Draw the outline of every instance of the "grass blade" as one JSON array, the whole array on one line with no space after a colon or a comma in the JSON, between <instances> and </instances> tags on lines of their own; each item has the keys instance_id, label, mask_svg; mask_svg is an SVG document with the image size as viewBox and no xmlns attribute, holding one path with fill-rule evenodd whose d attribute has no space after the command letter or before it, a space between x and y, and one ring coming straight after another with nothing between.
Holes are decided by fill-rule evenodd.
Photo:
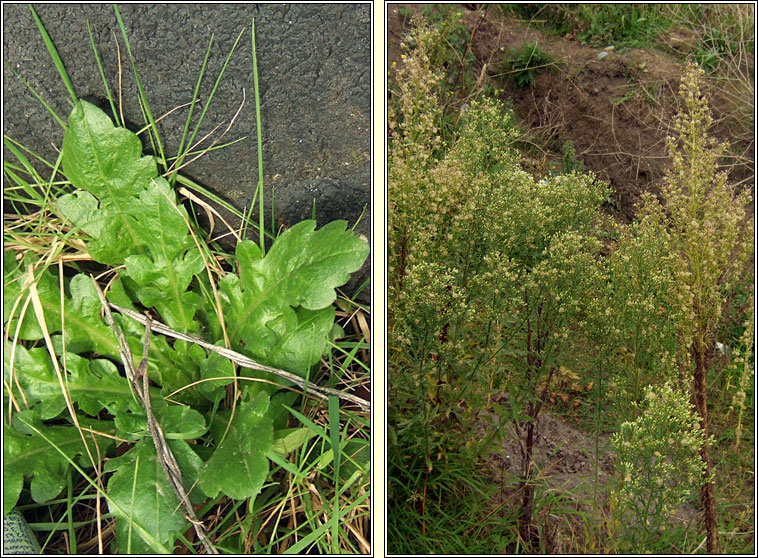
<instances>
[{"instance_id":1,"label":"grass blade","mask_svg":"<svg viewBox=\"0 0 758 558\"><path fill-rule=\"evenodd\" d=\"M119 116L114 103L113 96L110 89L95 42L89 22L87 22L87 26L91 44L96 61L97 66L99 71L106 91L106 95L109 101L112 113L116 121L116 125L120 127L124 125L119 121Z\"/></svg>"},{"instance_id":2,"label":"grass blade","mask_svg":"<svg viewBox=\"0 0 758 558\"><path fill-rule=\"evenodd\" d=\"M33 6L29 6L38 28L42 36L44 42L57 70L61 77L72 100L72 106L76 103L78 99L74 90L73 86L62 61L52 40L41 21Z\"/></svg>"},{"instance_id":3,"label":"grass blade","mask_svg":"<svg viewBox=\"0 0 758 558\"><path fill-rule=\"evenodd\" d=\"M140 105L143 111L143 115L145 122L149 127L149 136L154 153L158 153L165 162L166 156L157 129L156 123L150 110L148 101L138 73L125 26L118 7L114 4L114 9L117 20L123 36L139 93Z\"/></svg>"},{"instance_id":4,"label":"grass blade","mask_svg":"<svg viewBox=\"0 0 758 558\"><path fill-rule=\"evenodd\" d=\"M66 123L58 115L52 108L32 86L10 65L6 65L15 76L22 81L22 82L29 90L48 111L64 130L67 128Z\"/></svg>"},{"instance_id":5,"label":"grass blade","mask_svg":"<svg viewBox=\"0 0 758 558\"><path fill-rule=\"evenodd\" d=\"M258 181L256 189L259 200L259 231L261 252L265 255L264 214L264 193L262 143L262 131L260 105L260 98L255 36L255 23L253 17L251 25L251 35L254 87L256 116L257 144L258 166ZM275 221L274 216L274 206L273 193L272 191L271 209L272 213L271 217L272 233L275 237L274 225Z\"/></svg>"},{"instance_id":6,"label":"grass blade","mask_svg":"<svg viewBox=\"0 0 758 558\"><path fill-rule=\"evenodd\" d=\"M183 152L184 147L196 103L198 97L200 85L204 76L213 42L214 36L211 36L202 66L194 89L189 111L185 124L174 168L177 169L168 177L169 183L173 186L176 180L178 172L178 168L181 167L184 159L188 154ZM193 138L199 127L199 123L186 145L191 145Z\"/></svg>"}]
</instances>

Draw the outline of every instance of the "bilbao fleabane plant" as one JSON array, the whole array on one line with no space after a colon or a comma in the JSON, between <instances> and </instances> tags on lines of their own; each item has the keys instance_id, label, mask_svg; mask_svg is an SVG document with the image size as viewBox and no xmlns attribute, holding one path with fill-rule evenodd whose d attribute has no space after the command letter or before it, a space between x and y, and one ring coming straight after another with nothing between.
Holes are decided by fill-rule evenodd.
<instances>
[{"instance_id":1,"label":"bilbao fleabane plant","mask_svg":"<svg viewBox=\"0 0 758 558\"><path fill-rule=\"evenodd\" d=\"M716 329L722 317L722 309L727 294L747 271L754 244L754 223L746 211L752 197L748 189L737 191L725 172L719 170L719 159L726 148L707 135L712 121L706 98L701 94L699 81L704 72L693 63L689 63L681 82L680 93L682 105L674 123L675 137L668 137L667 145L673 164L661 189L660 202L651 195L645 196L641 215L657 215L662 235L668 233L673 273L678 289L676 299L678 320L676 324L684 350L678 353L682 381L692 378L692 395L705 435L709 432L707 394L708 372L716 346ZM702 478L701 497L709 553L719 552L718 524L710 450L706 443L700 452L706 470Z\"/></svg>"},{"instance_id":2,"label":"bilbao fleabane plant","mask_svg":"<svg viewBox=\"0 0 758 558\"><path fill-rule=\"evenodd\" d=\"M642 402L632 404L641 411L637 419L622 423L618 432L612 436L612 445L616 453L616 465L619 472L619 482L612 494L615 525L621 530L620 538L632 552L649 552L662 551L664 547L657 545L662 531L672 526L672 516L678 511L678 507L698 492L705 469L700 453L706 441L698 416L686 393L674 387L673 383L667 382L658 387L646 386Z\"/></svg>"}]
</instances>

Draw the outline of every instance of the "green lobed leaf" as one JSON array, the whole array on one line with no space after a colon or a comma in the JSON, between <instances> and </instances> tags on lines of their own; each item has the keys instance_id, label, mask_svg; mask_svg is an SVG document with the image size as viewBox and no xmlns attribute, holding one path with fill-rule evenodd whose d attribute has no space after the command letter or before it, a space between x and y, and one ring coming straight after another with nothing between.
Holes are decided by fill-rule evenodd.
<instances>
[{"instance_id":1,"label":"green lobed leaf","mask_svg":"<svg viewBox=\"0 0 758 558\"><path fill-rule=\"evenodd\" d=\"M37 287L48 330L52 336L57 353L61 353L61 322L65 324L66 351L79 354L96 353L109 358L117 362L121 361L118 344L111 328L106 325L101 317L101 304L91 277L81 274L74 276L68 284L68 293L64 293L64 317L61 316L61 301L58 277L46 269L40 276ZM150 378L161 382L165 376L168 380L191 377L195 378L193 369L186 367L179 369L178 361L183 366L187 364L168 344L164 336L151 336L149 370ZM27 297L28 293L22 292L19 278L23 273L22 267L10 271L6 267L4 281L4 302L6 309L19 297ZM144 327L129 319L122 319L116 314L116 319L120 321L125 331L132 354L140 359L142 352ZM30 304L18 336L22 340L39 340L44 337ZM15 334L18 315L11 320L5 315L5 330ZM120 286L120 281L113 284Z\"/></svg>"},{"instance_id":2,"label":"green lobed leaf","mask_svg":"<svg viewBox=\"0 0 758 558\"><path fill-rule=\"evenodd\" d=\"M318 360L325 350L334 315L328 308L336 298L335 288L345 283L351 273L360 267L368 254L369 245L347 229L345 221L334 221L315 231L316 221L304 221L292 227L277 238L268 254L263 258L259 247L248 240L238 244L236 253L240 269L240 277L229 274L220 283L230 337L236 347L267 363L303 374Z\"/></svg>"},{"instance_id":3,"label":"green lobed leaf","mask_svg":"<svg viewBox=\"0 0 758 558\"><path fill-rule=\"evenodd\" d=\"M125 276L132 280L137 297L147 307L156 307L167 325L184 332L196 331L198 326L193 317L200 300L199 295L186 291L192 278L203 269L203 260L189 232L187 211L177 203L175 194L166 180L158 176L158 169L153 157L141 157L142 145L137 136L127 129L115 127L104 111L85 101L80 101L71 113L63 144L63 167L69 179L79 190L56 201L59 213L92 237L87 249L96 261L111 265L126 264Z\"/></svg>"},{"instance_id":4,"label":"green lobed leaf","mask_svg":"<svg viewBox=\"0 0 758 558\"><path fill-rule=\"evenodd\" d=\"M271 329L278 334L278 341L272 348L267 356L267 362L272 366L300 373L304 375L312 365L318 362L324 352L334 324L335 310L332 305L319 310L309 310L299 307L294 313L295 321L281 328L282 323L271 323Z\"/></svg>"},{"instance_id":5,"label":"green lobed leaf","mask_svg":"<svg viewBox=\"0 0 758 558\"><path fill-rule=\"evenodd\" d=\"M63 168L67 177L77 189L88 191L101 202L95 212L90 198L80 195L79 201L86 200L76 211L63 214L75 224L99 229L100 236L95 238L89 248L91 255L102 263L116 265L122 263L124 258L145 245L135 214L139 209L135 201L136 197L157 174L157 166L153 157L142 157L142 144L135 134L124 128L117 128L103 111L88 102L79 100L69 117L69 126L64 136L63 147ZM65 202L58 207L62 211L70 210L74 200L64 196Z\"/></svg>"},{"instance_id":6,"label":"green lobed leaf","mask_svg":"<svg viewBox=\"0 0 758 558\"><path fill-rule=\"evenodd\" d=\"M258 494L269 473L269 464L266 454L271 450L273 443L273 430L271 418L268 413L269 407L269 396L261 391L253 402L239 403L229 426L230 411L219 414L212 426L214 440L218 443L217 449L200 471L200 485L204 492L213 499L220 492L233 499L242 499L254 497Z\"/></svg>"},{"instance_id":7,"label":"green lobed leaf","mask_svg":"<svg viewBox=\"0 0 758 558\"><path fill-rule=\"evenodd\" d=\"M115 471L108 483L108 495L115 504L110 511L117 519L117 543L122 553L150 553L155 551L139 535L132 523L136 522L163 544L172 544L176 536L186 530L188 523L184 516L178 498L172 489L158 460L153 441L148 438L143 438L125 454L107 462L105 471ZM187 443L182 440L170 440L168 444L180 467L185 487L188 491L194 484L202 462ZM196 488L192 493L197 497L201 496Z\"/></svg>"},{"instance_id":8,"label":"green lobed leaf","mask_svg":"<svg viewBox=\"0 0 758 558\"><path fill-rule=\"evenodd\" d=\"M189 407L173 404L157 398L152 403L153 411L166 439L194 439L203 436L207 430L205 419L201 413ZM115 422L121 436L135 438L148 436L146 413L140 409L133 412L118 412L115 417Z\"/></svg>"},{"instance_id":9,"label":"green lobed leaf","mask_svg":"<svg viewBox=\"0 0 758 558\"><path fill-rule=\"evenodd\" d=\"M165 179L157 178L141 193L138 201L142 209L138 219L144 238L150 248L150 255L133 255L126 258L126 275L135 282L137 294L144 306L157 308L166 324L179 331L188 332L198 330L193 318L201 299L195 292L186 292L192 278L203 270L204 266L202 257L189 234L186 210L177 205L174 193Z\"/></svg>"},{"instance_id":10,"label":"green lobed leaf","mask_svg":"<svg viewBox=\"0 0 758 558\"><path fill-rule=\"evenodd\" d=\"M65 486L67 474L70 465L64 456L33 429L38 429L66 456L73 460L76 456L86 454L80 432L74 426L45 426L35 410L25 410L13 415L12 428L8 427L4 428L3 459L4 503L4 512L7 513L15 506L21 491L24 476L31 477L31 496L37 503L44 503L58 496ZM113 441L100 437L88 440L92 454L97 455L97 444L101 453L105 453ZM89 423L90 427L103 431L113 430L106 424Z\"/></svg>"},{"instance_id":11,"label":"green lobed leaf","mask_svg":"<svg viewBox=\"0 0 758 558\"><path fill-rule=\"evenodd\" d=\"M64 377L65 387L71 398L81 410L93 416L112 405L118 403L127 406L135 402L128 381L121 376L113 363L104 359L89 360L73 354L67 353L65 361L67 370ZM34 408L42 419L49 419L58 416L67 406L57 374L54 369L48 351L44 346L27 350L23 345L17 345L15 353L12 382L10 376L10 350L4 353L4 370L7 382L15 388L20 386L25 402ZM17 399L21 399L20 394L16 393ZM63 358L60 363L63 367Z\"/></svg>"},{"instance_id":12,"label":"green lobed leaf","mask_svg":"<svg viewBox=\"0 0 758 558\"><path fill-rule=\"evenodd\" d=\"M225 395L225 386L233 382L232 376L235 376L235 369L233 363L216 352L212 352L200 365L202 379L207 380L214 378L230 378L228 379L206 381L198 384L198 391L211 402L219 402Z\"/></svg>"}]
</instances>

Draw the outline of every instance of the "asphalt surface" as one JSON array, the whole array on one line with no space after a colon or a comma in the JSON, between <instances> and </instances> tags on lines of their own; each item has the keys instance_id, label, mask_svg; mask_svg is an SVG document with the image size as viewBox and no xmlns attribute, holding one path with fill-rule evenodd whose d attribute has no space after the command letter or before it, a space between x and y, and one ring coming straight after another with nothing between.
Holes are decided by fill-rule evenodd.
<instances>
[{"instance_id":1,"label":"asphalt surface","mask_svg":"<svg viewBox=\"0 0 758 558\"><path fill-rule=\"evenodd\" d=\"M222 123L214 138L224 130L246 97L241 112L222 141L246 137L237 144L207 154L187 168L183 173L243 209L251 203L258 176L256 130L250 26L255 17L256 45L262 105L264 177L267 201L275 199L275 213L281 224L291 225L312 215L314 206L318 226L335 219L346 219L351 227L365 210L356 230L370 239L371 167L370 157L371 79L371 4L174 4L162 5L126 4L119 6L139 75L155 117L189 103L212 36L213 42L199 98L206 101L219 72L240 31L245 30L230 61L197 137L201 137ZM27 4L3 4L3 132L53 162L62 142L63 130L11 69L36 90L65 121L71 109L70 97L49 55ZM143 126L136 85L113 7L109 5L46 4L34 6L63 60L78 97L107 108L105 89L90 42L88 22L112 92L119 89L117 43L121 51L123 108L128 126L135 131ZM177 152L188 110L181 107L159 123L161 137L169 154ZM370 275L368 264L351 281L348 291Z\"/></svg>"}]
</instances>

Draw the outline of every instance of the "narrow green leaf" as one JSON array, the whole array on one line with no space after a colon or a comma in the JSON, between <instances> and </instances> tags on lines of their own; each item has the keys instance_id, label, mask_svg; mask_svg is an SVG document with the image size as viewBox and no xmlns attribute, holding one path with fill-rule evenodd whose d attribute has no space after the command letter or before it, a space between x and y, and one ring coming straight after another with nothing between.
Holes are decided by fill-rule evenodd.
<instances>
[{"instance_id":1,"label":"narrow green leaf","mask_svg":"<svg viewBox=\"0 0 758 558\"><path fill-rule=\"evenodd\" d=\"M73 426L45 426L37 413L33 410L25 410L13 415L12 428L4 428L3 461L4 497L4 511L8 512L17 502L25 475L31 477L31 496L37 503L44 503L58 496L64 488L69 464L66 457L73 460L77 455L82 455L86 453L80 432ZM104 453L112 442L103 438L97 438L91 443L100 445L100 451ZM43 432L50 443L35 433L35 428ZM98 428L108 432L110 427L102 423ZM50 442L58 446L57 451ZM96 453L94 446L90 449Z\"/></svg>"},{"instance_id":2,"label":"narrow green leaf","mask_svg":"<svg viewBox=\"0 0 758 558\"><path fill-rule=\"evenodd\" d=\"M63 63L52 40L41 21L34 8L30 5L29 7L31 11L44 42L58 72L74 103L78 100L70 79Z\"/></svg>"},{"instance_id":3,"label":"narrow green leaf","mask_svg":"<svg viewBox=\"0 0 758 558\"><path fill-rule=\"evenodd\" d=\"M130 61L136 84L138 88L140 104L146 123L151 131L149 135L152 146L153 152L159 154L161 158L165 161L166 157L160 137L158 133L155 120L149 107L149 103L137 70L126 28L117 5L114 4L113 7L122 35Z\"/></svg>"}]
</instances>

